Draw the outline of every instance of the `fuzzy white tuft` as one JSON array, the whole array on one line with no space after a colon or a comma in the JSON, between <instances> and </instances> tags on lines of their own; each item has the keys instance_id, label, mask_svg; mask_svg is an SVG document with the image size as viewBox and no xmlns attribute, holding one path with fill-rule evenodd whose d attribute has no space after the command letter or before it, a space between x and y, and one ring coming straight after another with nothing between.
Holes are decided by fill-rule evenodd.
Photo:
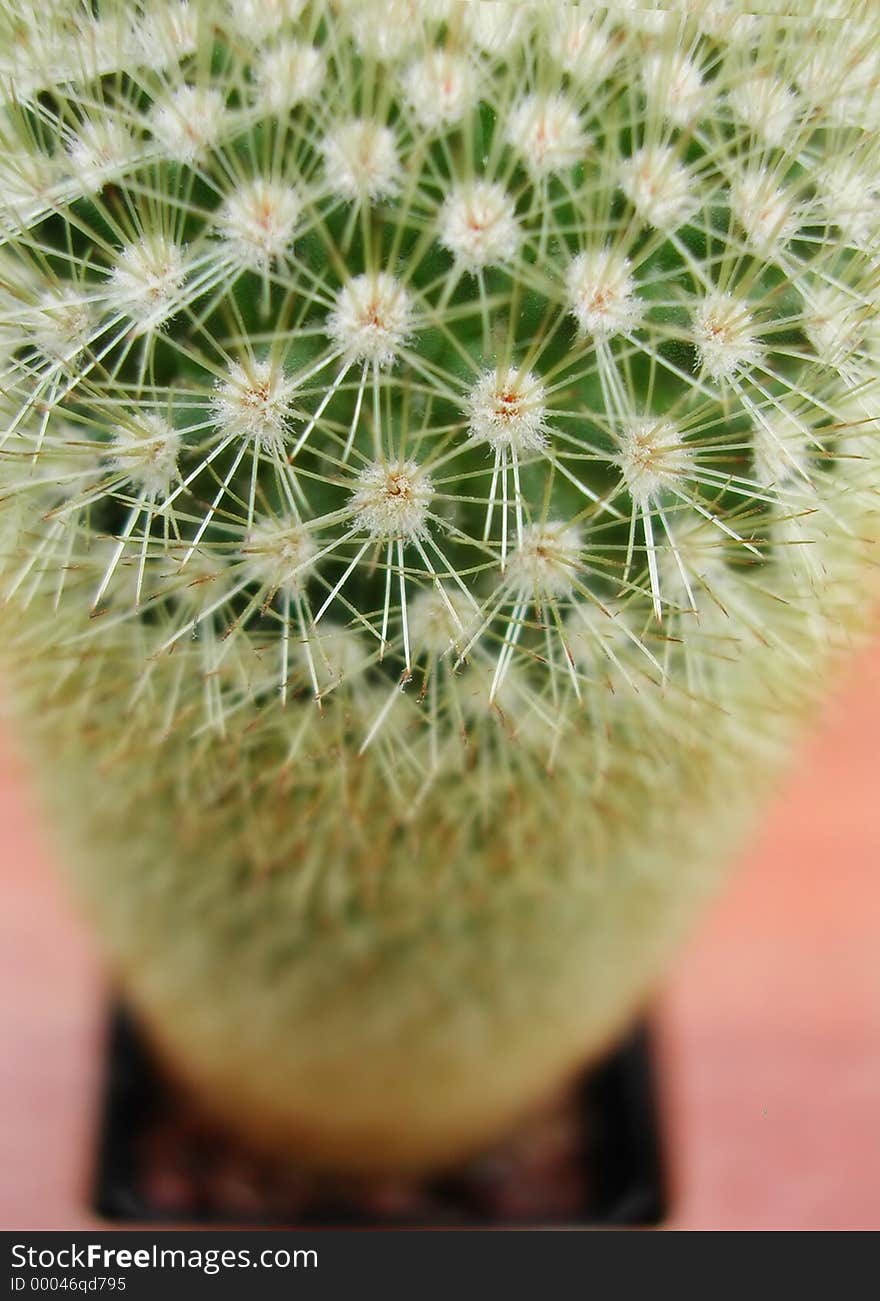
<instances>
[{"instance_id":1,"label":"fuzzy white tuft","mask_svg":"<svg viewBox=\"0 0 880 1301\"><path fill-rule=\"evenodd\" d=\"M277 365L270 361L243 363L233 362L228 369L228 378L217 382L212 399L212 408L221 433L258 441L266 448L281 451L288 436L290 416L289 405L294 386Z\"/></svg>"},{"instance_id":2,"label":"fuzzy white tuft","mask_svg":"<svg viewBox=\"0 0 880 1301\"><path fill-rule=\"evenodd\" d=\"M432 481L413 460L408 460L394 464L374 463L366 465L357 477L357 485L351 497L351 506L355 514L355 526L376 541L400 540L406 541L423 536L427 530L428 513L433 495Z\"/></svg>"},{"instance_id":3,"label":"fuzzy white tuft","mask_svg":"<svg viewBox=\"0 0 880 1301\"><path fill-rule=\"evenodd\" d=\"M599 340L605 340L617 334L627 333L638 327L643 311L643 304L639 302L629 259L608 246L594 251L581 253L572 262L566 274L566 283L571 313L577 321L581 333Z\"/></svg>"},{"instance_id":4,"label":"fuzzy white tuft","mask_svg":"<svg viewBox=\"0 0 880 1301\"><path fill-rule=\"evenodd\" d=\"M467 408L469 422L468 435L473 441L486 443L494 452L505 447L523 454L541 449L547 443L545 389L535 374L510 367L484 372L468 395Z\"/></svg>"},{"instance_id":5,"label":"fuzzy white tuft","mask_svg":"<svg viewBox=\"0 0 880 1301\"><path fill-rule=\"evenodd\" d=\"M515 258L522 241L522 233L516 219L513 200L500 185L488 182L473 182L457 188L445 200L438 216L439 239L442 245L449 250L467 271L476 272L487 266L503 265Z\"/></svg>"},{"instance_id":6,"label":"fuzzy white tuft","mask_svg":"<svg viewBox=\"0 0 880 1301\"><path fill-rule=\"evenodd\" d=\"M398 189L401 172L394 132L389 127L364 119L356 119L331 129L322 144L325 167L326 183L331 192L347 200L374 201L392 196Z\"/></svg>"},{"instance_id":7,"label":"fuzzy white tuft","mask_svg":"<svg viewBox=\"0 0 880 1301\"><path fill-rule=\"evenodd\" d=\"M408 295L399 282L387 273L361 275L348 282L338 293L335 306L327 320L327 332L347 358L386 368L394 363L412 328L412 306Z\"/></svg>"}]
</instances>

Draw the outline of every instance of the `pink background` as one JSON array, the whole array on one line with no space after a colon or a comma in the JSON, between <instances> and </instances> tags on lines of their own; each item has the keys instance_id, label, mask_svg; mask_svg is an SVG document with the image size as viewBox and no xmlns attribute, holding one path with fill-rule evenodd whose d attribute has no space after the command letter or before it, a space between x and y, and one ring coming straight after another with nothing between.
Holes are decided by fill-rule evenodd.
<instances>
[{"instance_id":1,"label":"pink background","mask_svg":"<svg viewBox=\"0 0 880 1301\"><path fill-rule=\"evenodd\" d=\"M850 664L840 690L775 801L734 882L681 957L665 989L660 1018L664 1097L674 1199L670 1227L684 1229L880 1229L880 793L876 758L880 728L880 650ZM0 737L0 863L3 905L0 923L0 1043L0 1228L69 1229L96 1225L85 1204L96 1102L103 1003L101 976L86 934L60 890L20 763L8 738Z\"/></svg>"}]
</instances>

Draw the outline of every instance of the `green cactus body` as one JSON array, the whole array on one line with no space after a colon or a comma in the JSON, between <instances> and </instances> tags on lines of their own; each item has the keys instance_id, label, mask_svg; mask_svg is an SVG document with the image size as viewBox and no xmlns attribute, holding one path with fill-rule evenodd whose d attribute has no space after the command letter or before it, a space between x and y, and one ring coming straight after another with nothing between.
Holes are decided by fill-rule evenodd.
<instances>
[{"instance_id":1,"label":"green cactus body","mask_svg":"<svg viewBox=\"0 0 880 1301\"><path fill-rule=\"evenodd\" d=\"M412 1168L452 1160L490 1138L611 1037L633 1012L749 826L756 802L835 652L868 622L871 549L877 533L880 220L880 22L875 5L671 3L656 7L400 0L30 4L0 0L0 407L0 543L4 668L81 891L122 981L175 1070L239 1128L329 1165Z\"/></svg>"}]
</instances>

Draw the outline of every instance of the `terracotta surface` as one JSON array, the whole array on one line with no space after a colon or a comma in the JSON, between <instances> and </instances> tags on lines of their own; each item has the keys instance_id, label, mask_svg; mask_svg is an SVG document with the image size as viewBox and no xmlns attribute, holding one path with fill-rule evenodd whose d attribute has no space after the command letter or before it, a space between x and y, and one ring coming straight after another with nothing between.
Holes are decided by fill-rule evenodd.
<instances>
[{"instance_id":1,"label":"terracotta surface","mask_svg":"<svg viewBox=\"0 0 880 1301\"><path fill-rule=\"evenodd\" d=\"M810 740L733 884L679 962L664 998L661 1021L669 1151L674 1155L675 1199L670 1228L880 1229L880 800L876 756L880 724L880 651L855 662L816 735ZM13 748L0 741L0 861L3 901L0 928L0 1228L85 1228L95 1223L86 1208L90 1135L94 1114L103 989L88 940L62 895Z\"/></svg>"}]
</instances>

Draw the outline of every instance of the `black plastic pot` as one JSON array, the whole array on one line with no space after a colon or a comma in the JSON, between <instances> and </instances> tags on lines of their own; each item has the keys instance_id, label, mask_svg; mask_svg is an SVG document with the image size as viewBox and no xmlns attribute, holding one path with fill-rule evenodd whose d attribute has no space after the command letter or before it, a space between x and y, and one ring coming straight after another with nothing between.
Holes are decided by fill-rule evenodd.
<instances>
[{"instance_id":1,"label":"black plastic pot","mask_svg":"<svg viewBox=\"0 0 880 1301\"><path fill-rule=\"evenodd\" d=\"M662 1220L666 1206L654 1071L647 1027L640 1027L601 1064L587 1072L550 1117L458 1171L424 1181L319 1180L304 1171L273 1165L238 1149L229 1138L199 1122L161 1078L133 1020L120 1008L113 1013L107 1038L106 1082L100 1124L93 1207L112 1221L159 1224L386 1228L390 1227L651 1226Z\"/></svg>"}]
</instances>

